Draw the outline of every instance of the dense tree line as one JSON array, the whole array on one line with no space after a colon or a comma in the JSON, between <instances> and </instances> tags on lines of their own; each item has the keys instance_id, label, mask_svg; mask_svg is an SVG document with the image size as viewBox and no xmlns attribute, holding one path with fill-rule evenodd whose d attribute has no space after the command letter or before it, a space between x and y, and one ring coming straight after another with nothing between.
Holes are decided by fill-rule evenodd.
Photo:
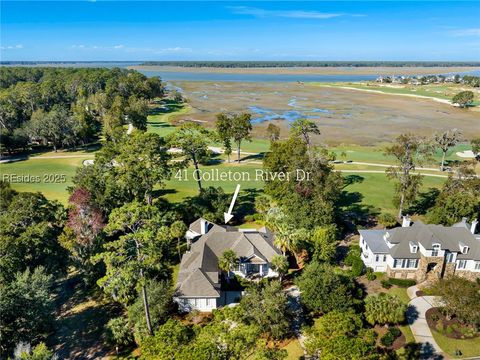
<instances>
[{"instance_id":1,"label":"dense tree line","mask_svg":"<svg viewBox=\"0 0 480 360\"><path fill-rule=\"evenodd\" d=\"M462 135L456 128L435 134L432 139L421 137L411 133L402 134L396 138L394 143L386 148L385 155L394 156L397 166L392 166L386 170L387 177L395 180L395 194L393 200L394 205L398 207L398 218L399 220L408 206L411 210L416 208L427 214L427 219L432 223L450 225L461 220L462 216L471 219L476 219L480 214L480 193L479 180L476 176L475 171L476 160L455 165L440 193L435 191L430 193L429 200L421 204L418 198L423 181L423 175L415 172L416 168L431 160L436 149L440 150L442 154L440 165L440 170L445 171L445 157L448 151L460 142ZM473 139L471 144L474 155L478 154L478 139Z\"/></svg>"},{"instance_id":2,"label":"dense tree line","mask_svg":"<svg viewBox=\"0 0 480 360\"><path fill-rule=\"evenodd\" d=\"M242 68L249 67L380 67L384 66L391 67L449 67L468 66L472 67L480 65L480 63L474 61L470 62L430 61L146 61L142 65L156 66L154 65L163 66L200 67Z\"/></svg>"},{"instance_id":3,"label":"dense tree line","mask_svg":"<svg viewBox=\"0 0 480 360\"><path fill-rule=\"evenodd\" d=\"M274 173L290 173L290 181L282 181L281 179L269 180L265 181L265 192L285 210L287 222L298 228L305 228L311 231L314 227L332 224L335 220L337 202L339 198L342 181L341 175L333 171L333 166L328 162L332 158L321 148L310 149L309 137L303 136L307 132L311 133L314 131L306 129L298 132L294 131L289 139L284 141L276 141L271 144L271 152L267 153L264 160L264 170ZM295 123L291 128L296 129Z\"/></svg>"},{"instance_id":4,"label":"dense tree line","mask_svg":"<svg viewBox=\"0 0 480 360\"><path fill-rule=\"evenodd\" d=\"M117 68L111 69L80 68L0 67L0 123L2 151L6 150L11 151L25 147L31 142L58 147L71 147L81 143L85 144L95 138L101 129L106 137L113 137L123 124L131 124L140 129L145 129L149 101L164 94L164 89L160 79L147 77L135 71Z\"/></svg>"},{"instance_id":5,"label":"dense tree line","mask_svg":"<svg viewBox=\"0 0 480 360\"><path fill-rule=\"evenodd\" d=\"M464 75L462 78L462 82L472 87L480 87L480 77L478 76Z\"/></svg>"},{"instance_id":6,"label":"dense tree line","mask_svg":"<svg viewBox=\"0 0 480 360\"><path fill-rule=\"evenodd\" d=\"M470 220L474 220L480 218L480 178L476 177L472 169L468 168L457 171L457 175L450 174L446 182L443 186L437 197L435 198L433 206L429 208L426 214L427 219L430 223L450 226L459 221L464 217Z\"/></svg>"},{"instance_id":7,"label":"dense tree line","mask_svg":"<svg viewBox=\"0 0 480 360\"><path fill-rule=\"evenodd\" d=\"M281 284L276 281L251 285L237 307L233 308L226 308L214 311L213 319L204 325L197 325L185 324L177 320L171 319L161 326L153 337L144 338L140 345L143 359L218 359L237 359L278 360L286 358L286 351L267 345L270 340L280 340L291 334L290 322L292 317L289 312L287 296L282 290Z\"/></svg>"},{"instance_id":8,"label":"dense tree line","mask_svg":"<svg viewBox=\"0 0 480 360\"><path fill-rule=\"evenodd\" d=\"M10 355L16 345L23 343L36 345L45 340L53 329L54 321L54 308L53 285L56 278L65 274L67 265L67 252L61 245L58 239L66 220L66 211L59 203L49 201L39 193L18 193L10 188L8 183L0 182L1 201L0 212L0 294L0 353Z\"/></svg>"}]
</instances>

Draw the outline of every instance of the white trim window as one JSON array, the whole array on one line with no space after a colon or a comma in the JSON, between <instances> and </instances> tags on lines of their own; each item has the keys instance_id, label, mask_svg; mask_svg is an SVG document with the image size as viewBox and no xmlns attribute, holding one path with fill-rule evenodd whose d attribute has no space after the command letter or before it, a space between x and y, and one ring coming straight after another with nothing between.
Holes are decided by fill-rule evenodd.
<instances>
[{"instance_id":1,"label":"white trim window","mask_svg":"<svg viewBox=\"0 0 480 360\"><path fill-rule=\"evenodd\" d=\"M437 257L441 248L441 245L439 244L433 244L432 247L432 251L431 256L433 257Z\"/></svg>"},{"instance_id":2,"label":"white trim window","mask_svg":"<svg viewBox=\"0 0 480 360\"><path fill-rule=\"evenodd\" d=\"M476 261L475 264L474 269L476 270L480 270L480 261Z\"/></svg>"},{"instance_id":3,"label":"white trim window","mask_svg":"<svg viewBox=\"0 0 480 360\"><path fill-rule=\"evenodd\" d=\"M457 266L456 268L461 270L466 268L467 262L467 260L458 260L457 262Z\"/></svg>"},{"instance_id":4,"label":"white trim window","mask_svg":"<svg viewBox=\"0 0 480 360\"><path fill-rule=\"evenodd\" d=\"M407 267L410 268L417 268L418 266L418 259L409 259Z\"/></svg>"},{"instance_id":5,"label":"white trim window","mask_svg":"<svg viewBox=\"0 0 480 360\"><path fill-rule=\"evenodd\" d=\"M448 254L447 252L446 259L447 263L453 263L454 261L454 256L455 254L450 252Z\"/></svg>"},{"instance_id":6,"label":"white trim window","mask_svg":"<svg viewBox=\"0 0 480 360\"><path fill-rule=\"evenodd\" d=\"M417 259L394 259L394 268L400 268L404 269L409 268L417 268L419 260Z\"/></svg>"}]
</instances>

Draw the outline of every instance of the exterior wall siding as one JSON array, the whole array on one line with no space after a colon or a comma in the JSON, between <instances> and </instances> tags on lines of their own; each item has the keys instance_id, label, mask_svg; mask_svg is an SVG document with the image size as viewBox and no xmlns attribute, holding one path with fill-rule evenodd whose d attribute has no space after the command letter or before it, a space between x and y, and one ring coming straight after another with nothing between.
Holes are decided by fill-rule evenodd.
<instances>
[{"instance_id":1,"label":"exterior wall siding","mask_svg":"<svg viewBox=\"0 0 480 360\"><path fill-rule=\"evenodd\" d=\"M179 306L180 311L185 312L189 312L195 310L206 312L210 312L218 307L218 298L174 298L174 300Z\"/></svg>"},{"instance_id":2,"label":"exterior wall siding","mask_svg":"<svg viewBox=\"0 0 480 360\"><path fill-rule=\"evenodd\" d=\"M414 279L418 282L433 282L441 278L455 276L466 278L470 280L475 280L480 279L480 260L470 260L457 259L459 254L456 250L449 251L441 248L441 244L433 244L433 249L427 249L420 243L413 243L418 246L417 255L419 255L417 268L401 267L398 264L404 265L403 259L395 259L388 253L385 263L383 259L384 254L374 254L361 234L360 235L361 258L365 266L379 272L386 272L389 277L405 279ZM385 241L388 247L393 248L386 237ZM377 255L378 255L381 261L377 261Z\"/></svg>"}]
</instances>

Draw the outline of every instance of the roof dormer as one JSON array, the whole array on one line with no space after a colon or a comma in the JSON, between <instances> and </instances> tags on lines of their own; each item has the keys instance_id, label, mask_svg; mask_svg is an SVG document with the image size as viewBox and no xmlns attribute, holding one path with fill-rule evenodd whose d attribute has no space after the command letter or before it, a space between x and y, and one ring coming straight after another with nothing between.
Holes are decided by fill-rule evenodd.
<instances>
[{"instance_id":1,"label":"roof dormer","mask_svg":"<svg viewBox=\"0 0 480 360\"><path fill-rule=\"evenodd\" d=\"M460 253L461 252L463 254L467 254L469 250L469 247L465 244L463 242L459 242Z\"/></svg>"},{"instance_id":2,"label":"roof dormer","mask_svg":"<svg viewBox=\"0 0 480 360\"><path fill-rule=\"evenodd\" d=\"M417 253L418 251L418 243L417 243L413 241L409 241L410 252L413 253Z\"/></svg>"}]
</instances>

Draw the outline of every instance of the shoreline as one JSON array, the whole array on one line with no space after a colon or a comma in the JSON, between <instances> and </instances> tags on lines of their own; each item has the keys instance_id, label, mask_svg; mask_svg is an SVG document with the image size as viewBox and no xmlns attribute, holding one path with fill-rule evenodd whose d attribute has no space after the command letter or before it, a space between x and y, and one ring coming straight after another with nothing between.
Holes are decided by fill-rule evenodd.
<instances>
[{"instance_id":1,"label":"shoreline","mask_svg":"<svg viewBox=\"0 0 480 360\"><path fill-rule=\"evenodd\" d=\"M135 65L126 67L129 69L144 71L179 72L188 73L204 73L227 74L273 74L296 75L380 75L419 75L455 73L461 73L473 71L480 71L480 67L385 67L282 67L260 68L231 68L209 67L190 67L172 66L150 65Z\"/></svg>"}]
</instances>

